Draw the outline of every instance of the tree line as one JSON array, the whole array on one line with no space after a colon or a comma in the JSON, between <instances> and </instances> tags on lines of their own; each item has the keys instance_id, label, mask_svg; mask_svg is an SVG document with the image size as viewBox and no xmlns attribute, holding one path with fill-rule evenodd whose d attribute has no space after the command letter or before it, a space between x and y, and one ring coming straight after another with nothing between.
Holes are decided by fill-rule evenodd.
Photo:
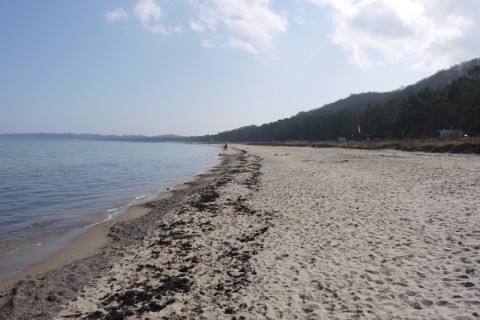
<instances>
[{"instance_id":1,"label":"tree line","mask_svg":"<svg viewBox=\"0 0 480 320\"><path fill-rule=\"evenodd\" d=\"M206 142L230 141L235 142L259 142L297 140L318 141L342 138L358 140L368 139L430 138L439 136L437 130L446 129L457 129L462 130L470 136L480 136L480 66L476 65L463 76L456 79L442 89L434 90L429 87L424 88L416 93L389 99L383 103L364 102L336 112L323 112L322 108L306 112L301 112L293 117L258 126L253 125L212 135L198 137L194 140Z\"/></svg>"}]
</instances>

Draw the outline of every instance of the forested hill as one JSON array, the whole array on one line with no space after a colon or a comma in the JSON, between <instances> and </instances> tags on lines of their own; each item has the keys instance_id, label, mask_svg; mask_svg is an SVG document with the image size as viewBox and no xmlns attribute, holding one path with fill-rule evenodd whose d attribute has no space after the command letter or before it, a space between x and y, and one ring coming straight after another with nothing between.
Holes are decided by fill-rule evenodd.
<instances>
[{"instance_id":1,"label":"forested hill","mask_svg":"<svg viewBox=\"0 0 480 320\"><path fill-rule=\"evenodd\" d=\"M430 77L420 81L403 89L384 93L376 93L372 92L353 95L349 97L313 110L305 112L301 112L293 117L258 126L249 126L208 136L199 137L198 140L203 141L259 142L266 141L305 140L315 141L336 139L340 137L360 139L371 138L423 138L434 137L438 135L437 130L454 128L463 130L471 136L480 136L480 59L475 59L455 66L447 70L443 70Z\"/></svg>"},{"instance_id":2,"label":"forested hill","mask_svg":"<svg viewBox=\"0 0 480 320\"><path fill-rule=\"evenodd\" d=\"M441 89L452 83L454 80L467 75L468 71L477 65L480 65L480 58L477 58L470 61L459 64L445 70L442 70L427 78L423 79L415 84L406 87L399 90L381 93L377 92L370 92L357 94L353 94L348 97L326 105L320 108L308 111L308 113L324 112L333 113L349 108L362 107L366 107L369 103L374 105L379 104L385 104L388 100L395 99L401 99L413 94L415 94L428 87L429 88L434 91Z\"/></svg>"}]
</instances>

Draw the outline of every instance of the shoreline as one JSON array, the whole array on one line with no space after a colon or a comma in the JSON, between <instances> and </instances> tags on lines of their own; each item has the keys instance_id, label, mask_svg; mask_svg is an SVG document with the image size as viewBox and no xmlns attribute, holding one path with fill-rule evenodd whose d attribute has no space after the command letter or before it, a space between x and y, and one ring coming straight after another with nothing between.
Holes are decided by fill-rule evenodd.
<instances>
[{"instance_id":1,"label":"shoreline","mask_svg":"<svg viewBox=\"0 0 480 320\"><path fill-rule=\"evenodd\" d=\"M147 205L156 202L161 202L179 194L188 194L193 185L200 183L202 178L222 166L224 153L220 151L218 157L218 161L216 165L202 173L193 176L188 180L177 184L160 193L153 198L128 207L123 213L111 219L97 223L89 227L85 231L79 230L72 230L69 232L80 233L72 236L66 235L68 239L68 243L53 251L53 253L47 255L40 261L23 268L7 278L0 281L0 310L6 305L11 297L11 291L21 282L64 267L70 264L99 255L111 244L110 232L112 227L118 223L126 223L144 216L150 213L153 209ZM53 241L59 240L63 237L61 236Z\"/></svg>"},{"instance_id":2,"label":"shoreline","mask_svg":"<svg viewBox=\"0 0 480 320\"><path fill-rule=\"evenodd\" d=\"M102 222L95 225L82 232L78 235L72 237L67 244L62 247L38 262L28 266L0 282L0 307L4 305L9 296L9 292L18 282L27 278L34 277L52 270L63 267L77 260L84 259L99 253L102 247L106 245L108 241L108 231L115 223L130 220L144 215L148 213L148 209L139 204L131 207L122 214L114 219Z\"/></svg>"},{"instance_id":3,"label":"shoreline","mask_svg":"<svg viewBox=\"0 0 480 320\"><path fill-rule=\"evenodd\" d=\"M5 143L6 149L3 166L0 174L3 178L4 191L0 212L0 282L4 281L20 271L43 260L57 251L82 233L98 224L117 217L133 206L155 199L160 193L213 167L219 162L218 148L214 147L156 143L152 144L130 143L126 145L106 142L54 141L33 142L28 140L11 141L7 139ZM90 160L79 161L81 153ZM16 164L15 156L22 160Z\"/></svg>"}]
</instances>

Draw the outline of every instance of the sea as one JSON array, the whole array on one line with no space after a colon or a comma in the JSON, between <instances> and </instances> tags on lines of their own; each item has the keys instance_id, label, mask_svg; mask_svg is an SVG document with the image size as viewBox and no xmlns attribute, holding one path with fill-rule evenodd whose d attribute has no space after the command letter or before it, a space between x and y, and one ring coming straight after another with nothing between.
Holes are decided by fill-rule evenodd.
<instances>
[{"instance_id":1,"label":"sea","mask_svg":"<svg viewBox=\"0 0 480 320\"><path fill-rule=\"evenodd\" d=\"M218 162L219 147L187 144L129 142L115 141L46 139L3 135L0 139L0 281L4 280L21 270L44 259L63 246L76 235L99 223L112 219L122 214L130 207L153 199L163 191L210 169Z\"/></svg>"}]
</instances>

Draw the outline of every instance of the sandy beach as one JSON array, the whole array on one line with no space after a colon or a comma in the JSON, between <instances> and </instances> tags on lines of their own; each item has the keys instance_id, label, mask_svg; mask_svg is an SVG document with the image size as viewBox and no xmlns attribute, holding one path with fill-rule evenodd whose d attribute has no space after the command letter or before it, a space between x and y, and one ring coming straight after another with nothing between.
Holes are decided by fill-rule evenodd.
<instances>
[{"instance_id":1,"label":"sandy beach","mask_svg":"<svg viewBox=\"0 0 480 320\"><path fill-rule=\"evenodd\" d=\"M18 277L22 282L16 285L3 283L0 288L6 304L0 311L0 319L367 319L478 319L480 315L480 162L479 156L403 152L388 150L374 151L332 148L327 149L245 146L241 145L223 153L221 165L194 180L145 205L138 214L97 230L100 241L83 255L59 265L54 255L50 266ZM90 243L87 236L79 246L85 248ZM69 257L76 249L63 254Z\"/></svg>"}]
</instances>

